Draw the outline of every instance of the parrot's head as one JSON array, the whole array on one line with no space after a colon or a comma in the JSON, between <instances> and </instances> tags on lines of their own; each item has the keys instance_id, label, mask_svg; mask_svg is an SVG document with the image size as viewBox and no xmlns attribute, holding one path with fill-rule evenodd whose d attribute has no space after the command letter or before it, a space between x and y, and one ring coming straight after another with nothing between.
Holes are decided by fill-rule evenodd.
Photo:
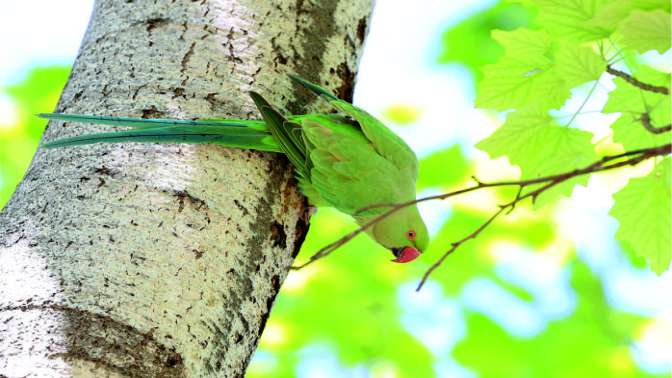
<instances>
[{"instance_id":1,"label":"parrot's head","mask_svg":"<svg viewBox=\"0 0 672 378\"><path fill-rule=\"evenodd\" d=\"M416 206L409 206L394 213L375 224L369 233L377 242L390 250L394 256L393 262L404 263L412 261L428 248L429 240L429 234Z\"/></svg>"}]
</instances>

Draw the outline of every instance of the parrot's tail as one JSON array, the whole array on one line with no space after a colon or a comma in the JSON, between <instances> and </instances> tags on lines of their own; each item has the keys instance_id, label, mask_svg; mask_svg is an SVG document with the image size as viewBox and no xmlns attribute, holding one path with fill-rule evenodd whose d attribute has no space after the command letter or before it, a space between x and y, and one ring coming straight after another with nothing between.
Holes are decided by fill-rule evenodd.
<instances>
[{"instance_id":1,"label":"parrot's tail","mask_svg":"<svg viewBox=\"0 0 672 378\"><path fill-rule=\"evenodd\" d=\"M195 120L151 119L54 113L41 113L39 117L55 120L131 127L132 129L104 133L88 134L72 137L59 139L46 143L44 147L49 148L64 147L100 143L135 142L185 143L210 143L223 145L229 147L275 152L282 152L281 148L267 129L263 120Z\"/></svg>"}]
</instances>

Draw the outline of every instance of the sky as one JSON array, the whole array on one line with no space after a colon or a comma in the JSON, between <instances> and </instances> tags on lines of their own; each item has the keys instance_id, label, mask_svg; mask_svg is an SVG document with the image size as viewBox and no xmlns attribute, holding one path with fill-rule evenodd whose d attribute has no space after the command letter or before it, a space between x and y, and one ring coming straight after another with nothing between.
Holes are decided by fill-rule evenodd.
<instances>
[{"instance_id":1,"label":"sky","mask_svg":"<svg viewBox=\"0 0 672 378\"><path fill-rule=\"evenodd\" d=\"M468 71L456 65L438 64L441 31L475 11L487 7L493 1L477 0L423 0L420 7L406 0L378 0L361 63L355 94L355 103L380 117L391 104L406 104L419 109L419 120L411 126L390 125L421 157L458 142L468 156L486 165L487 156L472 146L493 131L498 124L497 118L473 108L473 85ZM567 271L518 246L502 245L498 258L497 275L533 292L536 299L533 303L523 303L486 277L474 277L458 298L446 298L437 283L431 281L419 295L414 292L416 281L402 284L398 290L398 299L404 309L402 320L405 327L441 358L434 368L439 377L470 377L474 374L449 358L451 348L464 336L465 328L459 309L464 308L488 315L512 334L521 337L532 337L545 329L549 321L568 315L576 306ZM653 373L672 368L672 339L661 339L672 334L672 275L669 271L660 277L647 271L631 267L613 238L618 225L607 213L612 204L611 195L627 182L615 176L596 176L590 180L588 187L578 187L571 199L565 200L555 217L560 234L577 245L579 256L603 279L610 302L614 307L654 318L649 327L643 330L633 353L641 366ZM91 12L92 0L47 1L23 0L2 3L0 15L0 87L20 81L32 67L49 64L70 64L76 55ZM370 372L363 367L342 367L326 346L315 345L302 351L302 362L297 371L299 377L317 377L321 367L330 366L334 376L352 377L367 376ZM432 230L437 230L451 210L447 206L427 203L420 208ZM577 119L578 126L594 133L598 137L608 132L609 118L601 114ZM11 105L0 91L0 119L11 116ZM590 100L585 109L600 109L607 97L599 93ZM563 111L569 112L582 99L583 87ZM455 325L451 333L442 333L436 324L448 321ZM606 79L599 85L608 89L613 83ZM254 359L271 358L261 351ZM30 22L26 22L26 14L31 14Z\"/></svg>"}]
</instances>

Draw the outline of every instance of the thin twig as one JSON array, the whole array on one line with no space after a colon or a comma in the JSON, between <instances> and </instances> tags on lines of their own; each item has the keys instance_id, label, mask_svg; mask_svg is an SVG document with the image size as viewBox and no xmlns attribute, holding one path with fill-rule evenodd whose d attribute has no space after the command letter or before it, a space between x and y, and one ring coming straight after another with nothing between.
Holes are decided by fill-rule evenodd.
<instances>
[{"instance_id":1,"label":"thin twig","mask_svg":"<svg viewBox=\"0 0 672 378\"><path fill-rule=\"evenodd\" d=\"M520 194L520 190L514 199L505 205L499 205L499 210L496 212L475 230L464 238L451 244L451 248L442 255L424 274L416 290L419 291L428 279L432 272L438 268L449 255L459 248L462 244L471 239L474 239L498 217L508 209L507 215L511 213L515 207L517 203L526 198L531 198L533 202L542 192L558 184L567 180L569 178L559 178L541 187L522 196Z\"/></svg>"},{"instance_id":2,"label":"thin twig","mask_svg":"<svg viewBox=\"0 0 672 378\"><path fill-rule=\"evenodd\" d=\"M421 198L401 203L391 204L377 204L360 209L357 213L379 208L390 208L387 210L348 234L322 248L310 257L308 261L301 265L291 267L296 271L330 254L339 247L350 241L370 227L405 207L424 202L435 200L442 200L481 189L487 188L509 186L518 186L519 190L514 200L505 205L500 206L497 217L506 209L511 209L519 202L527 198L535 199L545 190L560 183L581 175L605 171L629 165L633 165L652 157L666 155L672 153L672 143L660 146L629 151L617 155L607 156L585 167L559 174L530 179L515 181L506 181L487 183L481 181L473 176L476 185L451 192ZM546 184L525 194L521 195L524 188L543 183ZM621 161L616 160L631 157ZM471 238L467 237L462 243Z\"/></svg>"},{"instance_id":3,"label":"thin twig","mask_svg":"<svg viewBox=\"0 0 672 378\"><path fill-rule=\"evenodd\" d=\"M427 280L433 271L437 269L444 261L447 257L460 247L462 244L471 239L475 238L490 224L501 214L502 214L508 206L500 206L500 209L496 212L487 220L482 224L474 231L462 239L458 241L451 244L451 248L448 250L433 264L430 267L424 274L416 290L419 291Z\"/></svg>"},{"instance_id":4,"label":"thin twig","mask_svg":"<svg viewBox=\"0 0 672 378\"><path fill-rule=\"evenodd\" d=\"M632 85L644 90L665 95L669 95L669 88L662 86L657 86L650 84L645 83L637 79L625 72L615 69L611 65L607 65L606 71L613 75L621 78Z\"/></svg>"},{"instance_id":5,"label":"thin twig","mask_svg":"<svg viewBox=\"0 0 672 378\"><path fill-rule=\"evenodd\" d=\"M650 117L651 116L647 113L643 113L640 119L645 129L650 132L654 134L660 134L671 131L672 129L672 123L664 126L657 127L653 125L652 125Z\"/></svg>"},{"instance_id":6,"label":"thin twig","mask_svg":"<svg viewBox=\"0 0 672 378\"><path fill-rule=\"evenodd\" d=\"M500 215L507 209L510 209L506 214L512 212L517 203L527 198L531 198L532 202L543 192L553 187L578 175L558 175L557 178L538 188L521 196L519 191L513 200L504 205L500 205L498 211L496 212L474 231L459 241L451 244L451 248L440 257L424 274L416 290L419 291L428 279L432 272L438 268L448 256L454 252L465 242L476 237ZM643 150L639 150L639 155L626 160L601 167L592 173L609 170L629 165L635 165L652 157L664 155L672 153L672 144L662 146ZM619 156L631 156L638 151L631 151ZM601 161L590 165L597 167L601 164ZM576 170L574 172L584 171L582 170Z\"/></svg>"}]
</instances>

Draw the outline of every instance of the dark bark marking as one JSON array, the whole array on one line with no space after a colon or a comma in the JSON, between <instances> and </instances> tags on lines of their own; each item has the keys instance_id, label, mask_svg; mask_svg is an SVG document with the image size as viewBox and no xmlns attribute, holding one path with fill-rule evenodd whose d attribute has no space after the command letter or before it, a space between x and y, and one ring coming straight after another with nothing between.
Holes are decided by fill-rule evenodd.
<instances>
[{"instance_id":1,"label":"dark bark marking","mask_svg":"<svg viewBox=\"0 0 672 378\"><path fill-rule=\"evenodd\" d=\"M118 321L110 317L52 303L37 304L27 303L10 307L0 308L0 311L33 311L58 313L67 318L65 329L61 330L54 329L49 331L62 333L65 335L64 341L68 344L65 353L53 353L50 358L62 358L66 360L85 360L125 376L148 377L152 376L169 377L184 377L186 372L181 355L173 348L168 348L154 337L153 330L145 332Z\"/></svg>"},{"instance_id":2,"label":"dark bark marking","mask_svg":"<svg viewBox=\"0 0 672 378\"><path fill-rule=\"evenodd\" d=\"M187 69L187 65L192 56L194 52L194 49L196 45L196 42L192 42L188 50L183 57L182 61L181 62L181 74L185 73Z\"/></svg>"},{"instance_id":3,"label":"dark bark marking","mask_svg":"<svg viewBox=\"0 0 672 378\"><path fill-rule=\"evenodd\" d=\"M349 102L352 102L354 91L355 74L345 62L341 62L337 68L336 72L341 80L341 84L336 91L338 97Z\"/></svg>"},{"instance_id":4,"label":"dark bark marking","mask_svg":"<svg viewBox=\"0 0 672 378\"><path fill-rule=\"evenodd\" d=\"M117 173L115 172L103 165L99 168L96 168L94 171L95 173L100 175L103 176L109 176L111 177L115 175Z\"/></svg>"},{"instance_id":5,"label":"dark bark marking","mask_svg":"<svg viewBox=\"0 0 672 378\"><path fill-rule=\"evenodd\" d=\"M206 365L210 373L219 373L224 368L221 363L225 358L228 350L236 344L235 332L240 332L230 325L239 321L244 331L245 338L257 338L254 332L262 332L265 323L264 316L260 319L261 324L251 327L247 320L240 315L240 309L243 303L247 302L254 303L252 293L254 289L253 278L263 274L259 268L265 259L263 252L265 243L273 237L269 231L274 224L279 224L273 213L273 204L279 202L278 189L286 184L287 174L290 164L282 155L268 155L264 156L269 168L269 180L263 192L263 196L252 214L256 214L256 218L250 225L250 238L240 244L246 246L245 250L239 258L240 263L229 272L232 277L231 283L234 287L226 294L225 307L220 322L227 322L219 325L212 322L205 324L208 328L219 333L222 336L213 338L213 352L208 358ZM272 304L280 285L279 284L266 300L266 306ZM251 353L246 358L240 373L242 375L251 357ZM268 277L264 280L272 282L273 277Z\"/></svg>"},{"instance_id":6,"label":"dark bark marking","mask_svg":"<svg viewBox=\"0 0 672 378\"><path fill-rule=\"evenodd\" d=\"M292 251L292 257L295 258L298 254L305 239L307 235L309 227L310 212L305 210L303 216L299 217L295 226L295 236L294 234L295 242L294 247ZM303 198L304 204L303 202L304 209L308 209L308 203L307 198Z\"/></svg>"},{"instance_id":7,"label":"dark bark marking","mask_svg":"<svg viewBox=\"0 0 672 378\"><path fill-rule=\"evenodd\" d=\"M196 259L199 259L204 255L205 251L202 251L197 249L193 249L192 251L194 254Z\"/></svg>"},{"instance_id":8,"label":"dark bark marking","mask_svg":"<svg viewBox=\"0 0 672 378\"><path fill-rule=\"evenodd\" d=\"M304 34L302 48L304 56L299 56L295 50L294 55L294 69L296 73L310 81L321 84L319 79L319 75L322 71L324 67L324 63L323 55L326 49L326 43L330 37L337 33L336 26L335 14L338 2L332 1L318 2L317 4L308 6L304 4L304 0L297 0L296 5L297 15L299 15L297 28L299 33ZM287 104L286 108L293 114L300 114L305 108L305 106L315 99L315 96L305 90L297 84L294 84L294 96L295 100ZM301 23L304 16L312 20L309 27L303 27ZM277 48L274 52L278 53Z\"/></svg>"},{"instance_id":9,"label":"dark bark marking","mask_svg":"<svg viewBox=\"0 0 672 378\"><path fill-rule=\"evenodd\" d=\"M165 25L169 23L171 21L168 19L158 17L160 18L155 18L149 19L145 22L147 26L146 27L146 31L151 34L154 29Z\"/></svg>"},{"instance_id":10,"label":"dark bark marking","mask_svg":"<svg viewBox=\"0 0 672 378\"><path fill-rule=\"evenodd\" d=\"M144 118L159 118L163 117L167 114L166 113L157 109L156 106L152 105L150 107L142 110L142 114L141 117Z\"/></svg>"},{"instance_id":11,"label":"dark bark marking","mask_svg":"<svg viewBox=\"0 0 672 378\"><path fill-rule=\"evenodd\" d=\"M244 216L249 216L250 214L250 213L247 208L246 208L242 205L238 199L234 199L234 203L238 209L242 212Z\"/></svg>"},{"instance_id":12,"label":"dark bark marking","mask_svg":"<svg viewBox=\"0 0 672 378\"><path fill-rule=\"evenodd\" d=\"M368 18L364 17L359 20L357 27L356 35L360 45L364 43L367 31L367 19Z\"/></svg>"},{"instance_id":13,"label":"dark bark marking","mask_svg":"<svg viewBox=\"0 0 672 378\"><path fill-rule=\"evenodd\" d=\"M175 99L179 97L185 98L186 100L185 92L186 92L184 88L180 87L172 88L173 96L172 98Z\"/></svg>"},{"instance_id":14,"label":"dark bark marking","mask_svg":"<svg viewBox=\"0 0 672 378\"><path fill-rule=\"evenodd\" d=\"M207 204L203 200L192 195L185 190L179 190L181 191L176 191L172 194L178 198L179 207L177 212L181 212L184 210L185 204L187 201L197 210L203 210L207 212L208 208Z\"/></svg>"},{"instance_id":15,"label":"dark bark marking","mask_svg":"<svg viewBox=\"0 0 672 378\"><path fill-rule=\"evenodd\" d=\"M287 236L284 229L284 225L274 220L270 227L270 231L272 242L273 247L278 247L283 250L287 248Z\"/></svg>"}]
</instances>

